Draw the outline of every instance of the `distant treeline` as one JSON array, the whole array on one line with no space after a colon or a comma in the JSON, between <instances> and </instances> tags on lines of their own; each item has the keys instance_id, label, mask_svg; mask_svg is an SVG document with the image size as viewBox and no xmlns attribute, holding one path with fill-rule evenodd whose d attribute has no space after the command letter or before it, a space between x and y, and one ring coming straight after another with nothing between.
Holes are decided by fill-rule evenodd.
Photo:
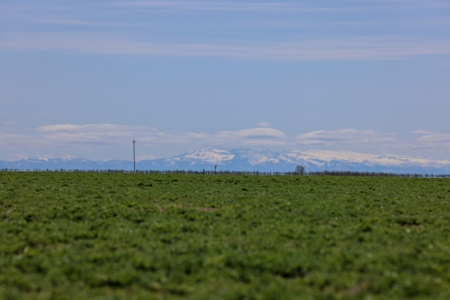
<instances>
[{"instance_id":1,"label":"distant treeline","mask_svg":"<svg viewBox=\"0 0 450 300\"><path fill-rule=\"evenodd\" d=\"M267 176L297 176L301 175L306 176L350 176L393 177L416 178L450 178L450 174L422 174L400 173L370 172L340 171L323 171L299 173L295 172L272 172L250 171L223 171L225 170L217 171L205 170L201 171L185 170L136 170L136 171L108 169L104 170L82 170L74 169L70 170L60 169L51 170L51 169L42 170L38 169L32 170L10 169L0 169L0 172L60 172L83 173L111 173L134 174L187 174L210 175L244 175Z\"/></svg>"},{"instance_id":2,"label":"distant treeline","mask_svg":"<svg viewBox=\"0 0 450 300\"><path fill-rule=\"evenodd\" d=\"M320 172L308 172L307 175L333 176L360 176L393 177L417 178L450 178L450 174L422 174L400 173L396 173L374 172L365 172L343 171L322 171Z\"/></svg>"}]
</instances>

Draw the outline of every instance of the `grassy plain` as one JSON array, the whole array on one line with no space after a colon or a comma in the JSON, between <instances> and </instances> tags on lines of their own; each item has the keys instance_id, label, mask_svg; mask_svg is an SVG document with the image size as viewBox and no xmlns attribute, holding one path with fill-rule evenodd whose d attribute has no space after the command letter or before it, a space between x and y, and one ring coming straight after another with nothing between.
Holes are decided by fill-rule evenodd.
<instances>
[{"instance_id":1,"label":"grassy plain","mask_svg":"<svg viewBox=\"0 0 450 300\"><path fill-rule=\"evenodd\" d=\"M156 175L77 173L30 173L0 172L0 298L7 299L314 299L450 299L450 179L435 179L364 177L188 175Z\"/></svg>"}]
</instances>

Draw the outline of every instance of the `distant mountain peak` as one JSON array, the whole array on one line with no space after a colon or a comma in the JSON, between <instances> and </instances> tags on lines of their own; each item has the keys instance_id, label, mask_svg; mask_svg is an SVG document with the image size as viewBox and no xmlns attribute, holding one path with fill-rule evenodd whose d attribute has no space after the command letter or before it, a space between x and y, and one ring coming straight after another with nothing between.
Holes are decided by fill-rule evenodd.
<instances>
[{"instance_id":1,"label":"distant mountain peak","mask_svg":"<svg viewBox=\"0 0 450 300\"><path fill-rule=\"evenodd\" d=\"M203 149L192 151L186 154L181 156L188 159L192 159L199 160L210 163L219 163L219 164L224 161L228 161L233 159L235 156L235 154L232 154L229 150L225 149L213 148L209 148L211 149Z\"/></svg>"},{"instance_id":2,"label":"distant mountain peak","mask_svg":"<svg viewBox=\"0 0 450 300\"><path fill-rule=\"evenodd\" d=\"M240 148L208 148L191 151L187 153L168 158L138 161L136 165L137 170L214 170L216 164L218 170L279 172L294 171L297 165L304 166L306 171L343 171L409 173L426 173L443 174L450 173L450 160L434 160L397 155L380 155L343 151L315 150L287 150L279 152L268 150L259 150ZM31 170L38 169L56 169L105 170L109 169L132 170L134 164L130 161L117 160L103 161L93 161L82 158L66 157L64 158L28 158L13 162L0 161L0 168Z\"/></svg>"}]
</instances>

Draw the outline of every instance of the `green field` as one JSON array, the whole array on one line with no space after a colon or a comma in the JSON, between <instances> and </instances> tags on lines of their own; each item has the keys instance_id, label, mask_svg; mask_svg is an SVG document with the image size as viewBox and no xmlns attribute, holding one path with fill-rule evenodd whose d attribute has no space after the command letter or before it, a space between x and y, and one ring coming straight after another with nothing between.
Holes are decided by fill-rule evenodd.
<instances>
[{"instance_id":1,"label":"green field","mask_svg":"<svg viewBox=\"0 0 450 300\"><path fill-rule=\"evenodd\" d=\"M158 175L40 172L0 172L0 299L268 299L450 299L450 180L373 177L180 175Z\"/></svg>"}]
</instances>

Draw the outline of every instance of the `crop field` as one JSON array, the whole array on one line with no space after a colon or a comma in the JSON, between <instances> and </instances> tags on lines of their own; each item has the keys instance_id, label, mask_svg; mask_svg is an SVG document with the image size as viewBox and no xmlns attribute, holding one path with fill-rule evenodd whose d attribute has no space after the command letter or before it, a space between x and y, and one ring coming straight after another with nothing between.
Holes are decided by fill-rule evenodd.
<instances>
[{"instance_id":1,"label":"crop field","mask_svg":"<svg viewBox=\"0 0 450 300\"><path fill-rule=\"evenodd\" d=\"M450 299L450 179L308 176L184 175L39 172L0 172L0 299L408 299Z\"/></svg>"}]
</instances>

